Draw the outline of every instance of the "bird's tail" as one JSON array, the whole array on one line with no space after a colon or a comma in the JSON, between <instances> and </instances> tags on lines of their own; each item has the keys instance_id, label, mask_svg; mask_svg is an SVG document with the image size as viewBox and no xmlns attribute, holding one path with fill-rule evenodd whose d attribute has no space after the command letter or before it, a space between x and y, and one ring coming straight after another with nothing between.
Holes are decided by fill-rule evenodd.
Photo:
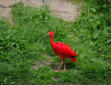
<instances>
[{"instance_id":1,"label":"bird's tail","mask_svg":"<svg viewBox=\"0 0 111 85\"><path fill-rule=\"evenodd\" d=\"M76 62L77 60L75 58L71 57L70 60L71 58L72 62Z\"/></svg>"}]
</instances>

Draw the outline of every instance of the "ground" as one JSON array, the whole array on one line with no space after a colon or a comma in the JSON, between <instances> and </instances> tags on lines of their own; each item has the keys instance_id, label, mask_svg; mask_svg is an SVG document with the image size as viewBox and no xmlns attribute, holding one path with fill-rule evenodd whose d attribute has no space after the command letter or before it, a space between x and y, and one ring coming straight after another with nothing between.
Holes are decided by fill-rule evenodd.
<instances>
[{"instance_id":1,"label":"ground","mask_svg":"<svg viewBox=\"0 0 111 85\"><path fill-rule=\"evenodd\" d=\"M59 18L69 21L71 21L75 20L80 13L80 11L78 9L80 4L72 4L71 1L67 0L44 0L46 5L47 4L48 4L53 13ZM43 4L42 0L0 0L0 18L3 17L5 17L9 19L10 21L11 19L11 13L10 15L11 7L10 6L16 3L21 2L22 2L26 5L32 6L33 7L37 7L37 8L43 5Z\"/></svg>"}]
</instances>

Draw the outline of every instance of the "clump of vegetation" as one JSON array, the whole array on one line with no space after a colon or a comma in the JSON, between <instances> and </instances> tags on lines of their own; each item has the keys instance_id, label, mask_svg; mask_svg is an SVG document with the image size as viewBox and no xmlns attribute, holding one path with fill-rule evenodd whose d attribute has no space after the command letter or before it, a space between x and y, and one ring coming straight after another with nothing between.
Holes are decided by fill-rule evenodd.
<instances>
[{"instance_id":1,"label":"clump of vegetation","mask_svg":"<svg viewBox=\"0 0 111 85\"><path fill-rule=\"evenodd\" d=\"M75 22L70 22L70 23L57 18L52 14L48 7L41 7L40 9L36 9L31 7L26 6L25 7L23 3L16 4L12 9L12 15L14 23L13 27L6 19L0 20L0 84L23 85L38 84L42 85L55 84L59 85L64 84L78 84L97 85L101 84L102 85L110 84L111 82L111 48L111 35L110 37L111 31L111 20L110 22L111 14L111 7L110 0L91 0L89 1L85 0L81 15ZM35 61L41 61L44 59L42 55L41 56L42 52L48 53L46 54L55 56L50 46L49 39L44 40L42 43L39 43L40 38L46 34L46 33L51 30L55 31L55 41L58 41L66 43L70 45L76 51L78 55L77 62L73 64L69 61L67 61L67 66L66 66L68 70L64 72L55 73L50 66L37 68L38 69L31 69L31 68ZM52 61L59 62L57 55Z\"/></svg>"}]
</instances>

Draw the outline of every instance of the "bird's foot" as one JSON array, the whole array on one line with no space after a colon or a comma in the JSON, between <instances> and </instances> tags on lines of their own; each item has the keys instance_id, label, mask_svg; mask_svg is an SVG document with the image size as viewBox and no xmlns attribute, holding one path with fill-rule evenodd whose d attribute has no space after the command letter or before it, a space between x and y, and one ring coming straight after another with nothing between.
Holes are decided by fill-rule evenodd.
<instances>
[{"instance_id":1,"label":"bird's foot","mask_svg":"<svg viewBox=\"0 0 111 85\"><path fill-rule=\"evenodd\" d=\"M57 70L54 72L59 72L59 70Z\"/></svg>"}]
</instances>

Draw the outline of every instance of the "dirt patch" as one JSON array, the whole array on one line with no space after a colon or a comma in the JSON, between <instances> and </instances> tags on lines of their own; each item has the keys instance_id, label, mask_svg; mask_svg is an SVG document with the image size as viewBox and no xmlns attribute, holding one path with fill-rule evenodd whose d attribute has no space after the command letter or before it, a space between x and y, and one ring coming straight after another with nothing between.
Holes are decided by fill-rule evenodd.
<instances>
[{"instance_id":1,"label":"dirt patch","mask_svg":"<svg viewBox=\"0 0 111 85\"><path fill-rule=\"evenodd\" d=\"M52 11L57 17L68 21L75 20L80 13L78 9L79 7L79 5L77 4L75 5L70 2L70 0L44 0L45 2L45 4L49 5L49 6ZM26 5L32 6L33 7L37 7L37 8L43 5L43 4L42 0L0 0L0 17L5 17L9 19L10 21L11 17L11 16L10 12L11 10L10 6L16 3L21 2L22 2Z\"/></svg>"},{"instance_id":2,"label":"dirt patch","mask_svg":"<svg viewBox=\"0 0 111 85\"><path fill-rule=\"evenodd\" d=\"M40 67L46 66L50 66L52 62L51 63L52 59L52 56L47 55L47 54L44 53L40 55L47 57L45 58L47 59L45 59L41 62L37 60L36 60L32 66L32 69L38 69Z\"/></svg>"},{"instance_id":3,"label":"dirt patch","mask_svg":"<svg viewBox=\"0 0 111 85\"><path fill-rule=\"evenodd\" d=\"M61 18L68 21L73 20L75 20L80 12L79 13L78 6L71 3L70 0L49 0L48 3L51 9L57 17Z\"/></svg>"},{"instance_id":4,"label":"dirt patch","mask_svg":"<svg viewBox=\"0 0 111 85\"><path fill-rule=\"evenodd\" d=\"M56 62L53 61L53 56L49 56L48 54L44 53L40 54L43 56L45 56L45 59L41 62L37 60L35 61L31 68L32 69L37 69L41 67L48 66L53 70L55 70L53 71L57 70L60 64L60 61ZM58 55L58 57L59 57L59 56Z\"/></svg>"}]
</instances>

